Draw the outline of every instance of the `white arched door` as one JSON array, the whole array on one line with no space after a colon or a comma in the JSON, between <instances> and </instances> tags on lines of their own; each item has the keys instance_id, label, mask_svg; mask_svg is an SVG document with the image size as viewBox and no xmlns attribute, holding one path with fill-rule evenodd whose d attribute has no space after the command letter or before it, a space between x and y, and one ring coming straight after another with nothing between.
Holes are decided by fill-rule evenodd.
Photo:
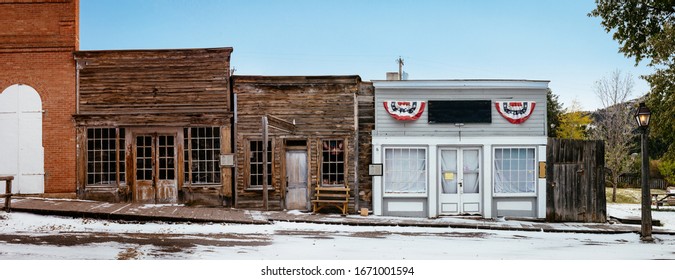
<instances>
[{"instance_id":1,"label":"white arched door","mask_svg":"<svg viewBox=\"0 0 675 280\"><path fill-rule=\"evenodd\" d=\"M0 175L11 175L15 177L12 187L12 193L32 194L44 192L44 150L42 144L42 109L40 96L36 90L26 85L12 85L0 93ZM5 193L5 183L0 181L0 193Z\"/></svg>"}]
</instances>

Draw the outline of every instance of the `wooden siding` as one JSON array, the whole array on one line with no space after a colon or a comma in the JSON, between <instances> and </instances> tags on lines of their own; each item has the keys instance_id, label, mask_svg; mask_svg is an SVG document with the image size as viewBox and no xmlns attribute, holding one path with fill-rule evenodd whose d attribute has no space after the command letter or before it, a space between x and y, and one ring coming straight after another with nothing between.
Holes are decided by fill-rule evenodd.
<instances>
[{"instance_id":1,"label":"wooden siding","mask_svg":"<svg viewBox=\"0 0 675 280\"><path fill-rule=\"evenodd\" d=\"M272 143L272 180L269 193L269 209L280 209L284 208L285 192L285 156L287 140L305 140L307 145L308 171L308 186L310 190L320 182L321 146L323 140L342 140L345 144L345 182L350 187L355 186L356 170L356 138L357 134L356 105L356 96L359 90L360 78L356 76L282 76L278 77L260 76L232 76L233 92L237 99L236 147L237 174L235 182L237 195L236 208L263 208L262 190L248 189L249 141L262 141L262 130L261 117L267 114L289 122L295 122L296 128L294 134L270 127L269 132L269 139ZM350 206L353 212L354 204L353 193Z\"/></svg>"},{"instance_id":2,"label":"wooden siding","mask_svg":"<svg viewBox=\"0 0 675 280\"><path fill-rule=\"evenodd\" d=\"M369 174L368 166L372 163L372 132L375 128L374 107L374 90L372 82L362 82L359 91L357 98L358 102L358 170L359 195L359 207L372 209L372 178Z\"/></svg>"},{"instance_id":3,"label":"wooden siding","mask_svg":"<svg viewBox=\"0 0 675 280\"><path fill-rule=\"evenodd\" d=\"M140 130L149 134L170 131L176 138L175 170L178 200L182 202L213 205L231 205L232 189L232 167L221 167L221 182L210 184L186 184L184 176L184 159L183 129L190 127L220 127L220 155L232 153L232 113L230 107L230 82L229 71L231 48L210 49L95 51L74 52L78 70L77 112L73 117L77 126L77 138L78 144L77 165L78 193L80 197L117 201L129 201L135 199L132 195L134 189L138 187L135 178L136 170L134 153L137 149L132 132ZM86 185L86 129L93 127L126 128L126 184L108 186L103 189Z\"/></svg>"},{"instance_id":4,"label":"wooden siding","mask_svg":"<svg viewBox=\"0 0 675 280\"><path fill-rule=\"evenodd\" d=\"M84 115L153 113L216 113L229 112L229 69L231 48L211 49L160 50L136 51L83 51L75 53L79 71L79 114Z\"/></svg>"},{"instance_id":5,"label":"wooden siding","mask_svg":"<svg viewBox=\"0 0 675 280\"><path fill-rule=\"evenodd\" d=\"M442 136L457 136L461 130L462 136L483 136L506 135L531 136L545 136L546 130L546 89L503 89L497 88L473 89L382 89L375 87L375 112L376 134L383 136L392 135L423 136L427 135ZM492 104L492 124L466 124L460 128L452 124L428 124L428 107L419 119L415 121L398 121L391 117L384 109L383 102L390 100L412 101L447 100L490 100ZM536 101L536 106L531 116L526 122L516 125L510 123L497 112L493 102L502 100L527 101Z\"/></svg>"},{"instance_id":6,"label":"wooden siding","mask_svg":"<svg viewBox=\"0 0 675 280\"><path fill-rule=\"evenodd\" d=\"M559 139L549 138L547 143L546 198L546 221L551 222L586 222L603 223L607 221L605 188L605 170L604 161L605 155L604 142L600 140L587 140Z\"/></svg>"}]
</instances>

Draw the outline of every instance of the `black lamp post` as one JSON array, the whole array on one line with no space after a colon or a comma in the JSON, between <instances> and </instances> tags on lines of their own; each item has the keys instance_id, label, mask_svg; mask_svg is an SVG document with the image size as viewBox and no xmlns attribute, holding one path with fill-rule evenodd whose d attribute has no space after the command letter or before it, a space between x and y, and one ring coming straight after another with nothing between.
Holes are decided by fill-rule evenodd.
<instances>
[{"instance_id":1,"label":"black lamp post","mask_svg":"<svg viewBox=\"0 0 675 280\"><path fill-rule=\"evenodd\" d=\"M649 161L647 147L647 135L649 122L651 113L644 103L640 103L639 107L634 116L640 129L641 135L642 169L641 185L642 189L641 222L641 240L650 242L653 241L652 232L651 201L651 197L648 179L649 173Z\"/></svg>"}]
</instances>

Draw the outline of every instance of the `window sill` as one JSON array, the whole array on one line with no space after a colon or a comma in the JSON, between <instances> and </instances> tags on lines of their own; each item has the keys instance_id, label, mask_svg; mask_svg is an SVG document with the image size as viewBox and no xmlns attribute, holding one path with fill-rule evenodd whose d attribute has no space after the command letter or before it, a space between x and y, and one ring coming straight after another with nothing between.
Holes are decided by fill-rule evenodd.
<instances>
[{"instance_id":1,"label":"window sill","mask_svg":"<svg viewBox=\"0 0 675 280\"><path fill-rule=\"evenodd\" d=\"M84 186L87 188L114 188L126 186L126 183L116 184L117 183L113 183L111 184L88 184Z\"/></svg>"},{"instance_id":2,"label":"window sill","mask_svg":"<svg viewBox=\"0 0 675 280\"><path fill-rule=\"evenodd\" d=\"M536 197L539 195L535 192L533 193L493 193L493 197Z\"/></svg>"},{"instance_id":3,"label":"window sill","mask_svg":"<svg viewBox=\"0 0 675 280\"><path fill-rule=\"evenodd\" d=\"M203 189L210 188L221 188L222 186L223 185L215 184L193 184L185 183L183 186L183 188Z\"/></svg>"},{"instance_id":4,"label":"window sill","mask_svg":"<svg viewBox=\"0 0 675 280\"><path fill-rule=\"evenodd\" d=\"M261 187L248 187L243 189L245 190L243 191L249 191L262 192L263 190L263 188ZM271 192L270 191L274 192L275 190L276 189L272 186L268 186L268 188L267 192Z\"/></svg>"},{"instance_id":5,"label":"window sill","mask_svg":"<svg viewBox=\"0 0 675 280\"><path fill-rule=\"evenodd\" d=\"M428 197L428 194L426 193L385 193L383 196L383 197L388 198L424 198Z\"/></svg>"}]
</instances>

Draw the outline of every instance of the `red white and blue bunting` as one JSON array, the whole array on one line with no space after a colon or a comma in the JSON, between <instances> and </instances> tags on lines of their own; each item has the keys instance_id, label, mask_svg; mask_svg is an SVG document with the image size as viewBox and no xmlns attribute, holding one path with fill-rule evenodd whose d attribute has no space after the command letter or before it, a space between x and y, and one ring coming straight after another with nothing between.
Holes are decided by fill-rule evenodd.
<instances>
[{"instance_id":1,"label":"red white and blue bunting","mask_svg":"<svg viewBox=\"0 0 675 280\"><path fill-rule=\"evenodd\" d=\"M513 124L520 124L526 121L530 116L535 108L536 102L532 101L496 101L495 104L496 108L500 115L508 121Z\"/></svg>"},{"instance_id":2,"label":"red white and blue bunting","mask_svg":"<svg viewBox=\"0 0 675 280\"><path fill-rule=\"evenodd\" d=\"M395 119L401 121L411 121L419 119L423 113L426 103L425 101L385 101L384 104L385 110Z\"/></svg>"}]
</instances>

